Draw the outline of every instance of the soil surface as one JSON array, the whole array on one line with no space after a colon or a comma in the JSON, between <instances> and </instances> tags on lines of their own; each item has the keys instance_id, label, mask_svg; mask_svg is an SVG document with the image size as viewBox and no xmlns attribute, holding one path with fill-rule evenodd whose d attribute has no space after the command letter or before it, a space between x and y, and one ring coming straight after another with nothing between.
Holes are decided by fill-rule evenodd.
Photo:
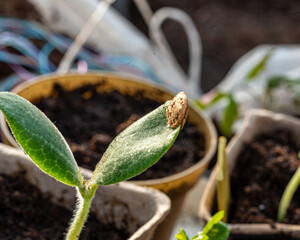
<instances>
[{"instance_id":1,"label":"soil surface","mask_svg":"<svg viewBox=\"0 0 300 240\"><path fill-rule=\"evenodd\" d=\"M43 195L35 186L27 183L23 171L13 176L9 176L0 174L0 194L1 198L0 205L0 239L11 240L43 240L64 239L64 235L72 215L70 211L60 206L51 203L49 195ZM86 225L85 226L80 238L82 240L100 239L121 240L128 239L129 235L125 229L121 230L116 229L113 225L104 225L96 219L95 215L91 214Z\"/></svg>"},{"instance_id":2,"label":"soil surface","mask_svg":"<svg viewBox=\"0 0 300 240\"><path fill-rule=\"evenodd\" d=\"M273 224L276 220L279 203L284 190L290 179L299 166L300 162L297 155L300 146L296 146L291 133L278 129L269 134L260 136L250 143L246 145L238 158L238 163L234 171L231 179L232 197L232 202L229 222L236 223L268 223ZM300 224L300 189L298 189L295 194L287 213L284 223L296 224Z\"/></svg>"},{"instance_id":3,"label":"soil surface","mask_svg":"<svg viewBox=\"0 0 300 240\"><path fill-rule=\"evenodd\" d=\"M300 21L300 8L298 0L284 1L286 0L270 0L266 1L256 0L247 1L233 0L161 0L147 0L154 11L162 7L169 6L181 9L188 13L194 21L201 36L203 46L202 85L205 91L210 89L223 79L226 74L233 64L244 54L256 46L260 44L270 43L274 44L280 43L284 44L299 43L300 33L299 27ZM187 42L182 29L179 25L173 22L166 22L163 26L164 31L177 58L186 70L188 63L188 53ZM130 20L144 32L147 33L146 28L133 5Z\"/></svg>"},{"instance_id":4,"label":"soil surface","mask_svg":"<svg viewBox=\"0 0 300 240\"><path fill-rule=\"evenodd\" d=\"M77 161L80 166L93 170L110 143L116 135L133 122L162 104L144 97L142 92L135 94L135 96L123 95L116 91L109 93L98 93L95 86L87 86L71 92L66 92L57 84L53 94L57 98L49 98L43 99L35 105L40 109L52 120L67 140ZM135 180L154 179L164 177L181 171L191 166L197 162L203 157L205 149L205 140L203 134L197 130L195 126L186 124L174 144L161 160L142 174L136 177Z\"/></svg>"}]
</instances>

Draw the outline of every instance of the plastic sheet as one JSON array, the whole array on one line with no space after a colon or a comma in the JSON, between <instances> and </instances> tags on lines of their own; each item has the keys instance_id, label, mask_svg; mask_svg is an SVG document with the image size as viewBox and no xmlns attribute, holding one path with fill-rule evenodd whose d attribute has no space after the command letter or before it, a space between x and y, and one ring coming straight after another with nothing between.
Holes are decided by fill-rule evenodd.
<instances>
[{"instance_id":1,"label":"plastic sheet","mask_svg":"<svg viewBox=\"0 0 300 240\"><path fill-rule=\"evenodd\" d=\"M284 113L295 115L300 115L300 49L299 45L262 45L253 49L238 60L221 83L215 87L212 91L201 97L201 102L207 104L213 100L218 93L231 94L238 107L239 120L243 118L245 112L251 108L262 108ZM221 98L210 106L207 110L210 116L215 117L220 122L222 122L223 113L228 103L228 99ZM238 129L240 121L237 121L236 121L234 129Z\"/></svg>"}]
</instances>

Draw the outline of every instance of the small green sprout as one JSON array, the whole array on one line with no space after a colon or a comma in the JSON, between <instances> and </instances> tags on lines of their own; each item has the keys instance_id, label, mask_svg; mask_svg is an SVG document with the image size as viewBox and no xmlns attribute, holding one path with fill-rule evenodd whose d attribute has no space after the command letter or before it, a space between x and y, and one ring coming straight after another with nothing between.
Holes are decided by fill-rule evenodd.
<instances>
[{"instance_id":1,"label":"small green sprout","mask_svg":"<svg viewBox=\"0 0 300 240\"><path fill-rule=\"evenodd\" d=\"M77 191L78 204L70 227L66 236L66 240L77 240L87 217L93 197L99 185L107 185L124 181L137 175L144 171L159 160L175 141L186 118L187 98L185 93L179 93L172 101L168 101L131 125L118 135L112 142L97 165L91 179L84 180L82 176L72 153L64 138L55 126L42 112L29 102L23 98L15 94L7 92L0 92L0 109L5 116L13 134L17 141L24 151L42 171L63 183L75 187ZM171 127L168 122L174 123L174 127Z\"/></svg>"},{"instance_id":2,"label":"small green sprout","mask_svg":"<svg viewBox=\"0 0 300 240\"><path fill-rule=\"evenodd\" d=\"M232 88L228 91L225 92L220 90L215 90L206 95L206 97L199 100L194 101L196 105L202 109L207 110L217 105L222 101L222 105L224 102L224 106L220 122L220 130L222 134L228 138L232 136L233 132L233 126L239 116L239 103L237 99L235 93L241 91L239 90L248 89L249 93L251 93L249 83L255 80L266 68L268 63L274 52L275 48L270 48L255 65L246 75L244 80L237 84ZM207 97L211 99L208 102L206 101Z\"/></svg>"},{"instance_id":3,"label":"small green sprout","mask_svg":"<svg viewBox=\"0 0 300 240\"><path fill-rule=\"evenodd\" d=\"M195 104L199 107L204 110L206 110L212 107L217 104L222 100L226 100L226 105L223 110L222 117L220 124L220 129L223 135L224 135L228 138L232 136L232 129L233 125L237 119L239 114L238 109L238 105L232 93L216 92L215 92L213 97L208 103L204 103L199 100L195 100Z\"/></svg>"},{"instance_id":4,"label":"small green sprout","mask_svg":"<svg viewBox=\"0 0 300 240\"><path fill-rule=\"evenodd\" d=\"M277 219L280 223L281 222L284 220L287 210L294 195L294 194L298 187L300 183L300 167L298 167L297 171L296 171L291 179L288 184L281 198L279 207L278 212ZM300 151L298 154L298 158L300 158Z\"/></svg>"},{"instance_id":5,"label":"small green sprout","mask_svg":"<svg viewBox=\"0 0 300 240\"><path fill-rule=\"evenodd\" d=\"M201 232L200 232L191 238L191 240L224 240L228 239L229 235L229 230L226 224L220 221L223 219L224 215L224 211L220 211L214 215L206 225ZM175 236L177 240L189 240L189 239L185 232L182 228L180 228L180 232Z\"/></svg>"}]
</instances>

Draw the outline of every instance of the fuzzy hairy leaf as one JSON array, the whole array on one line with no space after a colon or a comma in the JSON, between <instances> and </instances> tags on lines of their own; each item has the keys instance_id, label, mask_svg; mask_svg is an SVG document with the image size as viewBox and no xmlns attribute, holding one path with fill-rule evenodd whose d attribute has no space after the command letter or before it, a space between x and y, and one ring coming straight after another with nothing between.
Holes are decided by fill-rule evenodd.
<instances>
[{"instance_id":1,"label":"fuzzy hairy leaf","mask_svg":"<svg viewBox=\"0 0 300 240\"><path fill-rule=\"evenodd\" d=\"M80 173L76 162L71 151L63 137L54 125L42 112L29 102L23 98L13 93L7 92L0 92L0 109L5 116L13 134L19 144L23 149L41 170L58 180L66 184L73 186L78 186L82 185L82 177Z\"/></svg>"},{"instance_id":2,"label":"fuzzy hairy leaf","mask_svg":"<svg viewBox=\"0 0 300 240\"><path fill-rule=\"evenodd\" d=\"M168 126L166 114L166 108L169 102L167 102L159 107L131 125L118 135L112 142L104 154L101 160L96 167L92 180L99 185L107 185L112 184L129 179L139 174L148 168L160 159L163 155L171 146L175 140L180 130L180 125L175 128L174 129Z\"/></svg>"}]
</instances>

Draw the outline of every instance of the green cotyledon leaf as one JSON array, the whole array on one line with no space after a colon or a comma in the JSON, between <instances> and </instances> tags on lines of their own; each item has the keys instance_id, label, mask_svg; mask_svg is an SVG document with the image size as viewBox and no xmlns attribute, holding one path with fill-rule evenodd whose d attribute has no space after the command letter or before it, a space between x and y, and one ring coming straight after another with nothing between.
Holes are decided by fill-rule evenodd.
<instances>
[{"instance_id":1,"label":"green cotyledon leaf","mask_svg":"<svg viewBox=\"0 0 300 240\"><path fill-rule=\"evenodd\" d=\"M0 92L0 109L5 116L13 134L19 144L25 152L35 163L42 170L59 181L72 186L82 186L82 177L74 157L64 138L54 125L42 112L29 102L23 98L13 93L7 92Z\"/></svg>"},{"instance_id":2,"label":"green cotyledon leaf","mask_svg":"<svg viewBox=\"0 0 300 240\"><path fill-rule=\"evenodd\" d=\"M166 113L166 109L170 101L167 102L151 112L128 127L114 139L104 154L101 160L96 167L92 180L99 185L107 185L112 184L129 179L139 174L148 168L160 159L163 155L171 146L177 137L181 126L180 124L174 128L171 128L168 124Z\"/></svg>"}]
</instances>

